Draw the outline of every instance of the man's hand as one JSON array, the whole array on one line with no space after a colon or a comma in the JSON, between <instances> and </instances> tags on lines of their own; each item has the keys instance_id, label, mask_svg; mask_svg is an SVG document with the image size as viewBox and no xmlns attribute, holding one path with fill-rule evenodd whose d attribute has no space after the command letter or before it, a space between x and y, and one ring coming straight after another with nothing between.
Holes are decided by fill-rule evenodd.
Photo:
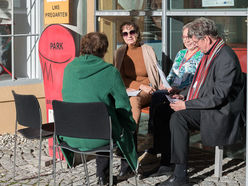
<instances>
[{"instance_id":1,"label":"man's hand","mask_svg":"<svg viewBox=\"0 0 248 186\"><path fill-rule=\"evenodd\" d=\"M185 101L180 100L173 103L170 103L170 107L175 111L184 110L186 109Z\"/></svg>"}]
</instances>

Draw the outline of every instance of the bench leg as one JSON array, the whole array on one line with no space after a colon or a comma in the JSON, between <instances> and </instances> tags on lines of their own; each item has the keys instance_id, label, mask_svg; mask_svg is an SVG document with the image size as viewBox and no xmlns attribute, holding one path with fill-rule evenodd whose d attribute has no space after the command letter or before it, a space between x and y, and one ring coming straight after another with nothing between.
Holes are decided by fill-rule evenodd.
<instances>
[{"instance_id":1,"label":"bench leg","mask_svg":"<svg viewBox=\"0 0 248 186\"><path fill-rule=\"evenodd\" d=\"M222 168L223 152L223 146L216 146L215 149L215 167L214 176L218 178L219 180L222 175Z\"/></svg>"}]
</instances>

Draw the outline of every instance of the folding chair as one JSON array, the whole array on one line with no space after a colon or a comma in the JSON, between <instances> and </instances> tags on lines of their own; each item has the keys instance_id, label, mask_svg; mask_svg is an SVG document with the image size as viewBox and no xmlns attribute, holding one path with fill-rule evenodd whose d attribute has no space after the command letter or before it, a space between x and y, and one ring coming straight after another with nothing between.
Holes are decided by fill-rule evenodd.
<instances>
[{"instance_id":1,"label":"folding chair","mask_svg":"<svg viewBox=\"0 0 248 186\"><path fill-rule=\"evenodd\" d=\"M52 104L53 104L54 116L55 127L54 134L54 151L58 147L72 151L80 154L83 161L87 184L90 185L87 165L85 155L93 155L100 156L97 153L103 152L108 153L110 158L109 167L109 185L113 185L113 175L112 171L113 167L113 149L112 130L111 119L109 115L105 104L101 102L87 103L72 103L54 100ZM79 150L78 148L74 148L70 146L64 141L60 141L59 145L56 136L62 136L78 138L85 139L98 139L109 140L109 144L85 151ZM56 169L55 156L53 156L54 168L54 185L56 185Z\"/></svg>"},{"instance_id":2,"label":"folding chair","mask_svg":"<svg viewBox=\"0 0 248 186\"><path fill-rule=\"evenodd\" d=\"M24 95L16 94L12 89L12 93L14 97L16 109L16 114L15 131L15 135L14 156L14 166L13 173L14 171L14 176L15 178L16 158L16 151L17 143L16 145L17 137L17 132L18 132L24 137L28 139L39 139L40 141L39 154L39 165L38 170L39 168L38 177L38 181L40 181L41 158L41 149L42 139L44 138L53 137L54 123L50 123L42 124L42 119L40 107L39 103L37 99L34 95ZM18 124L25 127L27 128L18 129Z\"/></svg>"}]
</instances>

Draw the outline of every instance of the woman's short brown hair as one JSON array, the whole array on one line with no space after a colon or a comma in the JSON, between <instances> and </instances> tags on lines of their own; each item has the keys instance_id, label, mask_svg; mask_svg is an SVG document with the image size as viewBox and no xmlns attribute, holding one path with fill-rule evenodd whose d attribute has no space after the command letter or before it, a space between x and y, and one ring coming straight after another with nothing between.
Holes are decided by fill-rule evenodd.
<instances>
[{"instance_id":1,"label":"woman's short brown hair","mask_svg":"<svg viewBox=\"0 0 248 186\"><path fill-rule=\"evenodd\" d=\"M81 55L90 54L103 58L105 54L107 51L108 45L108 41L107 37L104 33L96 32L91 32L82 37L81 42L81 46L80 53Z\"/></svg>"}]
</instances>

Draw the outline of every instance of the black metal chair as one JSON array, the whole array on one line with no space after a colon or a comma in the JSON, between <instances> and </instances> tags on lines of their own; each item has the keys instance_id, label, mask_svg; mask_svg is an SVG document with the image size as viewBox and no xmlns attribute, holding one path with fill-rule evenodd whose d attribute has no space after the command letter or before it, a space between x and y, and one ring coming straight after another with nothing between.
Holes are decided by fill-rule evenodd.
<instances>
[{"instance_id":1,"label":"black metal chair","mask_svg":"<svg viewBox=\"0 0 248 186\"><path fill-rule=\"evenodd\" d=\"M54 151L53 155L54 169L54 185L56 185L56 166L55 159L56 147L69 150L73 152L80 153L84 164L84 168L87 181L87 185L90 185L87 164L85 155L93 155L100 156L96 153L106 152L104 153L109 153L110 160L109 165L109 185L113 185L113 149L112 130L111 119L109 115L105 104L101 102L89 103L72 103L54 100L52 104L53 104L54 116L55 127L54 134ZM56 136L64 136L77 138L96 139L110 140L108 145L98 147L91 150L85 151L79 150L78 148L74 148L68 145L65 141L61 141L58 143Z\"/></svg>"},{"instance_id":2,"label":"black metal chair","mask_svg":"<svg viewBox=\"0 0 248 186\"><path fill-rule=\"evenodd\" d=\"M42 120L41 111L39 103L37 99L34 95L24 95L16 94L12 89L12 93L14 97L16 110L15 134L14 156L14 169L13 167L14 176L15 178L16 170L15 172L16 166L16 151L17 143L16 145L17 137L17 132L21 134L24 137L28 139L38 139L40 140L39 153L39 165L38 170L39 168L38 177L38 181L40 181L41 158L41 149L42 139L44 138L48 138L53 136L54 127L54 123L50 123L42 124ZM25 128L18 129L18 124L25 127Z\"/></svg>"}]
</instances>

